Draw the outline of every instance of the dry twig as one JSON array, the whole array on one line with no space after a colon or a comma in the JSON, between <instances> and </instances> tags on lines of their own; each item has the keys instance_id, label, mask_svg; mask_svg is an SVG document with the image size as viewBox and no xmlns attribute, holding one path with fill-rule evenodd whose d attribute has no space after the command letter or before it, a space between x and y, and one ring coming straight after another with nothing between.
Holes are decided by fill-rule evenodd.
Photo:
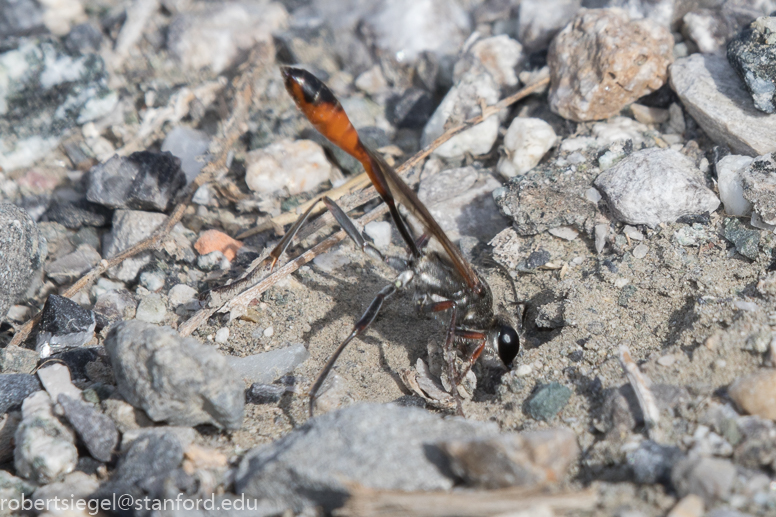
<instances>
[{"instance_id":1,"label":"dry twig","mask_svg":"<svg viewBox=\"0 0 776 517\"><path fill-rule=\"evenodd\" d=\"M632 358L629 349L625 344L620 347L620 361L628 379L635 393L644 418L645 425L650 433L657 424L660 417L660 411L650 389L651 381L645 376L641 372L638 366Z\"/></svg>"}]
</instances>

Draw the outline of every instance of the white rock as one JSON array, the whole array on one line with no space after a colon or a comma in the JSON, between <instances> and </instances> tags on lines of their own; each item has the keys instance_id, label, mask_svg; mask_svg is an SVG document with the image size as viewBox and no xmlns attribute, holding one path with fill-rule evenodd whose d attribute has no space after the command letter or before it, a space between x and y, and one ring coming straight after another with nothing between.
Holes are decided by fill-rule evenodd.
<instances>
[{"instance_id":1,"label":"white rock","mask_svg":"<svg viewBox=\"0 0 776 517\"><path fill-rule=\"evenodd\" d=\"M603 250L606 244L609 231L609 224L597 224L594 229L594 233L595 245L596 252L600 254Z\"/></svg>"},{"instance_id":2,"label":"white rock","mask_svg":"<svg viewBox=\"0 0 776 517\"><path fill-rule=\"evenodd\" d=\"M635 119L639 122L645 124L661 124L668 121L669 117L668 110L659 108L642 105L637 103L629 105Z\"/></svg>"},{"instance_id":3,"label":"white rock","mask_svg":"<svg viewBox=\"0 0 776 517\"><path fill-rule=\"evenodd\" d=\"M113 216L111 233L106 235L103 245L104 254L105 258L110 258L127 249L149 236L166 220L165 214L140 211L126 210L116 210ZM142 267L148 264L151 259L150 252L144 252L123 261L121 265L111 268L108 272L109 277L125 282L130 282L134 280Z\"/></svg>"},{"instance_id":4,"label":"white rock","mask_svg":"<svg viewBox=\"0 0 776 517\"><path fill-rule=\"evenodd\" d=\"M479 40L468 50L467 55L456 63L454 71L454 78L460 78L471 66L471 60L476 60L494 79L500 88L513 87L519 83L518 76L518 71L522 64L524 57L521 44L505 34Z\"/></svg>"},{"instance_id":5,"label":"white rock","mask_svg":"<svg viewBox=\"0 0 776 517\"><path fill-rule=\"evenodd\" d=\"M518 38L529 52L546 49L552 38L556 34L570 21L581 6L581 0L523 0L519 3L518 20Z\"/></svg>"},{"instance_id":6,"label":"white rock","mask_svg":"<svg viewBox=\"0 0 776 517\"><path fill-rule=\"evenodd\" d=\"M53 401L57 401L60 394L64 394L77 400L81 400L81 390L76 387L72 384L69 369L64 365L59 363L55 363L40 369L37 373L42 385Z\"/></svg>"},{"instance_id":7,"label":"white rock","mask_svg":"<svg viewBox=\"0 0 776 517\"><path fill-rule=\"evenodd\" d=\"M272 326L268 326L263 332L263 336L267 338L269 338L273 336L274 334L274 327Z\"/></svg>"},{"instance_id":8,"label":"white rock","mask_svg":"<svg viewBox=\"0 0 776 517\"><path fill-rule=\"evenodd\" d=\"M171 306L175 307L179 305L188 303L195 300L198 294L196 290L189 286L184 284L177 284L171 288L168 294L168 298Z\"/></svg>"},{"instance_id":9,"label":"white rock","mask_svg":"<svg viewBox=\"0 0 776 517\"><path fill-rule=\"evenodd\" d=\"M743 216L749 214L752 209L752 204L744 198L741 173L754 159L748 156L732 155L728 155L721 159L716 166L718 181L718 188L721 200L725 209L725 213L736 216Z\"/></svg>"},{"instance_id":10,"label":"white rock","mask_svg":"<svg viewBox=\"0 0 776 517\"><path fill-rule=\"evenodd\" d=\"M292 195L313 190L321 183L330 178L332 168L324 153L323 148L318 144L309 140L301 140L295 141L283 139L262 149L251 151L246 158L246 174L245 181L250 189L258 193L272 193L284 188Z\"/></svg>"},{"instance_id":11,"label":"white rock","mask_svg":"<svg viewBox=\"0 0 776 517\"><path fill-rule=\"evenodd\" d=\"M585 198L589 201L596 204L602 199L600 192L594 187L589 187L585 192Z\"/></svg>"},{"instance_id":12,"label":"white rock","mask_svg":"<svg viewBox=\"0 0 776 517\"><path fill-rule=\"evenodd\" d=\"M54 34L58 36L63 36L69 33L73 25L87 21L87 17L82 4L79 0L40 0L40 4L45 8L43 19L44 25Z\"/></svg>"},{"instance_id":13,"label":"white rock","mask_svg":"<svg viewBox=\"0 0 776 517\"><path fill-rule=\"evenodd\" d=\"M159 291L164 286L165 282L165 277L161 272L155 271L146 271L141 274L139 279L141 285L150 291L153 292Z\"/></svg>"},{"instance_id":14,"label":"white rock","mask_svg":"<svg viewBox=\"0 0 776 517\"><path fill-rule=\"evenodd\" d=\"M240 53L249 49L260 43L272 43L272 32L286 27L288 20L288 13L281 3L261 0L256 2L235 2L221 3L197 2L189 12L176 15L170 24L168 32L168 47L173 55L186 67L195 70L207 67L215 74L220 73L233 63Z\"/></svg>"},{"instance_id":15,"label":"white rock","mask_svg":"<svg viewBox=\"0 0 776 517\"><path fill-rule=\"evenodd\" d=\"M350 263L351 259L350 255L339 248L332 251L316 256L313 260L313 262L317 267L326 272L332 272Z\"/></svg>"},{"instance_id":16,"label":"white rock","mask_svg":"<svg viewBox=\"0 0 776 517\"><path fill-rule=\"evenodd\" d=\"M751 95L746 91L742 82L724 55L708 55L694 54L689 57L677 60L670 68L670 85L677 93L686 110L714 142L727 145L735 154L757 156L776 150L776 116L766 116L754 107Z\"/></svg>"},{"instance_id":17,"label":"white rock","mask_svg":"<svg viewBox=\"0 0 776 517\"><path fill-rule=\"evenodd\" d=\"M299 365L308 359L310 355L304 344L291 344L284 348L245 357L227 357L228 362L240 378L244 379L251 383L268 384L291 372Z\"/></svg>"},{"instance_id":18,"label":"white rock","mask_svg":"<svg viewBox=\"0 0 776 517\"><path fill-rule=\"evenodd\" d=\"M393 0L378 3L378 10L364 20L374 36L378 47L392 53L399 62L412 61L423 51L430 51L439 55L456 54L471 30L469 16L458 3L445 0Z\"/></svg>"},{"instance_id":19,"label":"white rock","mask_svg":"<svg viewBox=\"0 0 776 517\"><path fill-rule=\"evenodd\" d=\"M644 239L644 235L636 228L627 224L623 229L623 233L632 240L641 241Z\"/></svg>"},{"instance_id":20,"label":"white rock","mask_svg":"<svg viewBox=\"0 0 776 517\"><path fill-rule=\"evenodd\" d=\"M162 151L168 151L181 160L181 168L186 176L188 184L194 179L204 166L205 162L199 158L206 154L209 148L210 138L205 132L184 126L177 126L167 134L161 148Z\"/></svg>"},{"instance_id":21,"label":"white rock","mask_svg":"<svg viewBox=\"0 0 776 517\"><path fill-rule=\"evenodd\" d=\"M649 250L648 246L647 245L642 243L642 244L637 245L632 251L633 256L636 258L640 259L645 257Z\"/></svg>"},{"instance_id":22,"label":"white rock","mask_svg":"<svg viewBox=\"0 0 776 517\"><path fill-rule=\"evenodd\" d=\"M583 150L598 145L598 140L594 137L576 137L574 138L568 138L563 141L560 146L560 150L566 152L571 152Z\"/></svg>"},{"instance_id":23,"label":"white rock","mask_svg":"<svg viewBox=\"0 0 776 517\"><path fill-rule=\"evenodd\" d=\"M422 147L426 147L438 137L442 135L447 127L457 125L470 118L481 114L481 101L490 106L499 100L499 89L490 74L484 72L480 73L473 70L464 75L449 91L425 126L421 142ZM438 148L433 154L445 158L461 157L465 154L480 155L489 152L497 138L500 123L498 117L492 116L481 123L453 137Z\"/></svg>"},{"instance_id":24,"label":"white rock","mask_svg":"<svg viewBox=\"0 0 776 517\"><path fill-rule=\"evenodd\" d=\"M378 249L383 250L389 246L391 239L392 228L391 223L384 221L373 221L364 226L364 232L373 240L374 244Z\"/></svg>"},{"instance_id":25,"label":"white rock","mask_svg":"<svg viewBox=\"0 0 776 517\"><path fill-rule=\"evenodd\" d=\"M578 237L578 232L570 227L565 226L561 227L552 228L547 231L554 236L568 241L572 241Z\"/></svg>"},{"instance_id":26,"label":"white rock","mask_svg":"<svg viewBox=\"0 0 776 517\"><path fill-rule=\"evenodd\" d=\"M139 302L136 313L136 319L150 323L158 324L164 322L167 311L164 299L159 293L150 293Z\"/></svg>"},{"instance_id":27,"label":"white rock","mask_svg":"<svg viewBox=\"0 0 776 517\"><path fill-rule=\"evenodd\" d=\"M229 328L225 327L220 329L216 333L215 338L215 342L221 344L226 343L229 339L230 333Z\"/></svg>"},{"instance_id":28,"label":"white rock","mask_svg":"<svg viewBox=\"0 0 776 517\"><path fill-rule=\"evenodd\" d=\"M612 118L606 122L600 122L593 125L592 133L596 138L596 142L598 146L604 146L615 142L622 141L631 140L636 148L644 141L643 133L650 130L647 126L630 118L617 116Z\"/></svg>"},{"instance_id":29,"label":"white rock","mask_svg":"<svg viewBox=\"0 0 776 517\"><path fill-rule=\"evenodd\" d=\"M501 159L498 165L498 170L501 175L508 178L524 174L537 165L545 154L556 144L557 136L552 127L546 122L537 118L530 118L516 117L510 125L504 138L504 145L507 155Z\"/></svg>"},{"instance_id":30,"label":"white rock","mask_svg":"<svg viewBox=\"0 0 776 517\"><path fill-rule=\"evenodd\" d=\"M677 151L666 149L653 148L635 152L598 176L593 183L603 195L616 218L629 224L645 224L654 227L663 222L673 222L683 216L715 211L721 202L706 186L702 175L688 158Z\"/></svg>"},{"instance_id":31,"label":"white rock","mask_svg":"<svg viewBox=\"0 0 776 517\"><path fill-rule=\"evenodd\" d=\"M525 364L521 364L517 369L515 374L519 377L525 377L529 375L533 372L533 369L531 365Z\"/></svg>"}]
</instances>

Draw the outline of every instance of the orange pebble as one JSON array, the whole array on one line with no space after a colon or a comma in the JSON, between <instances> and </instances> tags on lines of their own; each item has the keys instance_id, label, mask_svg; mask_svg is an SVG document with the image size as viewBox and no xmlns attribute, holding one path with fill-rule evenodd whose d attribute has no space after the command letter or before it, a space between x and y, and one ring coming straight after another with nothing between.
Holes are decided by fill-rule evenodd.
<instances>
[{"instance_id":1,"label":"orange pebble","mask_svg":"<svg viewBox=\"0 0 776 517\"><path fill-rule=\"evenodd\" d=\"M238 249L242 247L242 243L232 238L226 234L217 230L211 229L202 233L194 245L195 249L201 256L215 251L221 251L231 262L234 258Z\"/></svg>"}]
</instances>

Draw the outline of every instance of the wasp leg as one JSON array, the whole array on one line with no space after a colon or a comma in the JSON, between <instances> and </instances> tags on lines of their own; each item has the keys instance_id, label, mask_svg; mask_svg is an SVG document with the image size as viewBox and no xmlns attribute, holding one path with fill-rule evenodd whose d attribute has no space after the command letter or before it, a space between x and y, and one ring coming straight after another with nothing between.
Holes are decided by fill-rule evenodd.
<instances>
[{"instance_id":1,"label":"wasp leg","mask_svg":"<svg viewBox=\"0 0 776 517\"><path fill-rule=\"evenodd\" d=\"M456 329L456 335L458 338L467 339L478 341L477 345L464 366L456 380L456 384L460 383L468 373L484 350L487 343L487 335L481 332L460 329Z\"/></svg>"},{"instance_id":2,"label":"wasp leg","mask_svg":"<svg viewBox=\"0 0 776 517\"><path fill-rule=\"evenodd\" d=\"M455 362L454 358L453 345L455 337L457 312L457 304L450 300L451 308L450 306L451 314L450 323L447 332L444 349L448 364L448 376L450 380L452 395L456 403L456 412L458 416L465 417L462 406L462 400L457 388L458 383L456 379L455 370ZM449 302L440 302L444 304Z\"/></svg>"}]
</instances>

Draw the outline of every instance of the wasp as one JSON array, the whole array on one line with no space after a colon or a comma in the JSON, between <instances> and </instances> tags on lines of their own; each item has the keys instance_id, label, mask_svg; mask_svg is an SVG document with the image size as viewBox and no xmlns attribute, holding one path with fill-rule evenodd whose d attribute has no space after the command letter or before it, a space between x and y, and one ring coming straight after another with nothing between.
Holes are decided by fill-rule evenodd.
<instances>
[{"instance_id":1,"label":"wasp","mask_svg":"<svg viewBox=\"0 0 776 517\"><path fill-rule=\"evenodd\" d=\"M340 103L329 88L311 73L301 68L282 67L281 71L286 88L300 110L317 130L330 141L355 158L361 163L375 188L388 208L393 221L408 249L408 259L386 257L364 237L346 213L329 198L322 198L323 203L357 246L371 257L385 262L399 271L394 281L383 288L369 305L348 336L333 353L309 390L310 414L317 394L341 354L350 342L364 332L376 318L385 301L398 292L412 289L416 306L426 314L448 313L449 319L444 346L446 356L451 358L454 347L463 341L469 342L470 353L460 374L456 375L454 361L448 360L448 376L453 385L452 393L456 403L458 414L463 415L461 400L455 388L489 344L494 349L505 366L510 369L520 349L520 339L506 311L495 311L492 290L484 279L465 258L459 248L454 245L415 193L382 157L363 143ZM312 210L314 204L297 221L273 251L274 261L281 255ZM397 202L416 218L425 232L418 238L414 238L407 223L397 207ZM432 238L439 244L439 251L429 251L428 244Z\"/></svg>"}]
</instances>

